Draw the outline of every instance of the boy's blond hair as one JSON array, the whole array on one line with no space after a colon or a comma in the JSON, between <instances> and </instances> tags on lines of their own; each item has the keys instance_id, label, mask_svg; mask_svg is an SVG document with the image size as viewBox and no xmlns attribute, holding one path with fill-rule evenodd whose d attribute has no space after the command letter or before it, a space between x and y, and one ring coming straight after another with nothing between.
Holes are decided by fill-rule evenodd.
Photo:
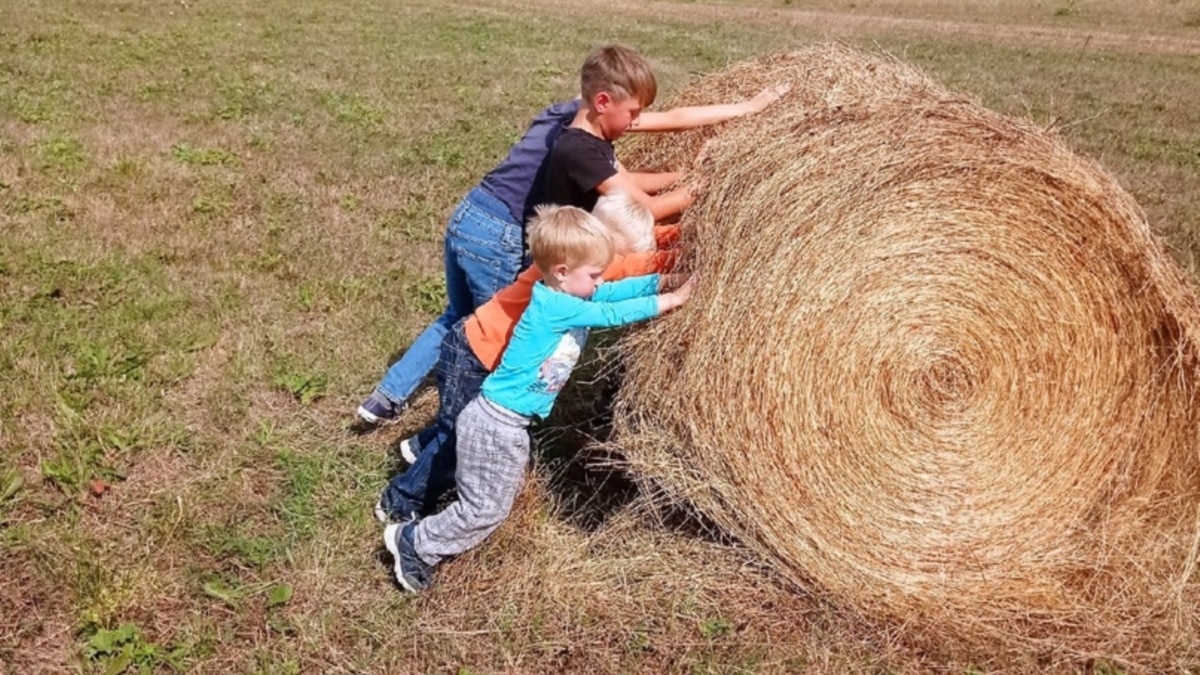
<instances>
[{"instance_id":1,"label":"boy's blond hair","mask_svg":"<svg viewBox=\"0 0 1200 675\"><path fill-rule=\"evenodd\" d=\"M593 49L587 56L582 66L580 91L586 104L591 107L595 95L603 91L609 93L618 102L636 95L643 107L648 107L654 102L657 92L657 83L650 64L637 52L623 45L613 44Z\"/></svg>"},{"instance_id":2,"label":"boy's blond hair","mask_svg":"<svg viewBox=\"0 0 1200 675\"><path fill-rule=\"evenodd\" d=\"M626 193L618 191L603 195L598 199L591 214L611 230L623 237L633 252L651 251L655 248L654 229L654 218L649 209Z\"/></svg>"},{"instance_id":3,"label":"boy's blond hair","mask_svg":"<svg viewBox=\"0 0 1200 675\"><path fill-rule=\"evenodd\" d=\"M570 269L589 264L607 267L615 256L611 235L605 226L587 211L571 206L542 205L536 208L527 228L527 234L533 262L544 275L550 274L554 266L564 264Z\"/></svg>"}]
</instances>

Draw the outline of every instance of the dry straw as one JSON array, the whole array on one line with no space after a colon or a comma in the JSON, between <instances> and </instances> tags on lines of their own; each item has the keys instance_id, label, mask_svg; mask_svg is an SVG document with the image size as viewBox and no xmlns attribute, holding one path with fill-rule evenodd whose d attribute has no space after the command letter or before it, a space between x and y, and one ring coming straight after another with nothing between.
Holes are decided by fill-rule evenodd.
<instances>
[{"instance_id":1,"label":"dry straw","mask_svg":"<svg viewBox=\"0 0 1200 675\"><path fill-rule=\"evenodd\" d=\"M740 64L695 83L669 105L708 103L749 96L768 84L791 81L794 90L767 112L718 127L628 147L627 164L695 169L705 189L684 219L688 266L701 276L693 303L629 338L623 347L627 372L617 409L616 438L636 473L676 499L690 502L764 556L791 581L822 591L848 610L901 623L916 637L1077 658L1103 656L1150 668L1194 656L1198 519L1197 302L1186 278L1165 254L1134 201L1096 165L1075 155L1056 134L951 94L912 66L838 46L821 47Z\"/></svg>"}]
</instances>

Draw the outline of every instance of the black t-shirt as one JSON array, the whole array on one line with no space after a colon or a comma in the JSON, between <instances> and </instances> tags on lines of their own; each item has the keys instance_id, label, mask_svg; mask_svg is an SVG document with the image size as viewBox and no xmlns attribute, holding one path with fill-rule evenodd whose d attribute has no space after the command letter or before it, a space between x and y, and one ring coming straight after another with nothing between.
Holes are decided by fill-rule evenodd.
<instances>
[{"instance_id":1,"label":"black t-shirt","mask_svg":"<svg viewBox=\"0 0 1200 675\"><path fill-rule=\"evenodd\" d=\"M548 157L545 181L544 202L553 204L574 206L591 211L600 195L596 186L618 173L614 145L609 141L595 136L579 128L567 127L556 139Z\"/></svg>"}]
</instances>

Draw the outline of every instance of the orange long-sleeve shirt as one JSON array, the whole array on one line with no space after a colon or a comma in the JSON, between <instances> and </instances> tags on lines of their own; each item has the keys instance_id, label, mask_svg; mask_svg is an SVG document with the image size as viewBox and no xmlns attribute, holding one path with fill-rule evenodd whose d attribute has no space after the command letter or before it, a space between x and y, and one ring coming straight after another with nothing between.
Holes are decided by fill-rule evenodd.
<instances>
[{"instance_id":1,"label":"orange long-sleeve shirt","mask_svg":"<svg viewBox=\"0 0 1200 675\"><path fill-rule=\"evenodd\" d=\"M464 328L467 341L475 355L489 371L495 370L510 339L516 324L530 302L534 283L543 277L536 267L531 266L519 274L516 281L498 292L467 319ZM675 263L678 252L671 250L659 250L617 256L604 271L603 280L613 281L629 277L669 271ZM678 228L674 226L655 227L656 243L662 248L678 241Z\"/></svg>"}]
</instances>

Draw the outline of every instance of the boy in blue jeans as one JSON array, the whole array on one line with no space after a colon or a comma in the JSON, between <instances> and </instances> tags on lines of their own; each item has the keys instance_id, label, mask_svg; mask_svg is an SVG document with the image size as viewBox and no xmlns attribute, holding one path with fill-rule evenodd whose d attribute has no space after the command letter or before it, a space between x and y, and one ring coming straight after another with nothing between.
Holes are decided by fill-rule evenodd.
<instances>
[{"instance_id":1,"label":"boy in blue jeans","mask_svg":"<svg viewBox=\"0 0 1200 675\"><path fill-rule=\"evenodd\" d=\"M553 105L540 112L506 158L466 195L452 215L445 234L444 259L448 305L443 314L418 337L357 410L358 417L370 425L393 421L436 363L441 343L452 326L514 280L524 265L524 223L537 204L556 202L546 194L547 155L564 128L596 105L595 91L607 92L600 106L609 111L608 102L623 101L626 108L636 102L638 112L622 131L658 132L682 130L717 123L763 110L784 92L777 88L768 89L741 103L676 108L665 112L641 112L653 102L658 88L645 60L625 48L602 48L590 54L581 73L581 91L593 94L587 106L579 99ZM677 212L693 200L690 191L683 189L656 195L678 179L678 173L630 173L621 168L621 179L607 184L603 192L621 189L649 207L657 219ZM634 82L627 94L619 85L623 82ZM587 204L574 204L590 210L595 199ZM629 113L623 107L617 114Z\"/></svg>"},{"instance_id":2,"label":"boy in blue jeans","mask_svg":"<svg viewBox=\"0 0 1200 675\"><path fill-rule=\"evenodd\" d=\"M659 275L654 274L601 284L603 273L615 254L609 231L590 214L575 207L541 207L529 227L530 249L543 279L533 285L531 302L520 318L497 369L484 380L480 395L470 402L457 419L457 499L436 515L389 525L384 531L384 544L393 555L396 580L411 593L427 589L437 563L475 547L499 526L507 516L523 481L530 448L528 427L534 418L546 418L578 359L590 328L615 327L646 320L684 304L693 292L691 279L673 292L659 293Z\"/></svg>"},{"instance_id":3,"label":"boy in blue jeans","mask_svg":"<svg viewBox=\"0 0 1200 675\"><path fill-rule=\"evenodd\" d=\"M525 309L530 304L533 286L543 277L535 266L523 271L515 282L499 292L473 314L455 325L442 343L436 371L439 406L434 422L400 445L401 452L410 464L407 470L391 479L374 507L375 518L386 525L391 520L403 521L422 513L431 513L438 502L454 485L456 435L455 424L464 407L479 394L484 380L496 368ZM673 267L678 251L655 249L660 242L667 246L675 243L676 227L655 228L652 216L646 208L623 193L612 193L601 198L591 214L608 228L614 242L614 259L604 272L606 282L667 271Z\"/></svg>"}]
</instances>

